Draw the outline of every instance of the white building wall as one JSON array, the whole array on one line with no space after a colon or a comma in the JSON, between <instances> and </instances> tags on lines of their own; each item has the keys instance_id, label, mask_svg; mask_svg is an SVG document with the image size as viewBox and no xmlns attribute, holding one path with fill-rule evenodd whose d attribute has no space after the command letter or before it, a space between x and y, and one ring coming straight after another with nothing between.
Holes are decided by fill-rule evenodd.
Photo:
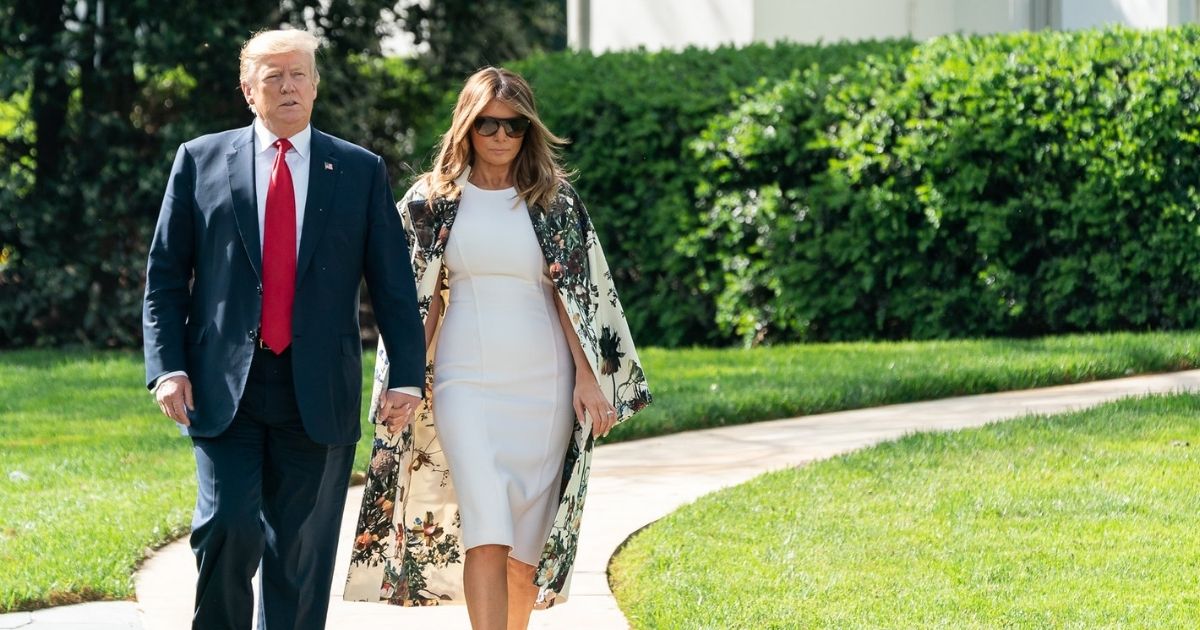
<instances>
[{"instance_id":1,"label":"white building wall","mask_svg":"<svg viewBox=\"0 0 1200 630\"><path fill-rule=\"evenodd\" d=\"M953 27L937 33L938 35L953 32L960 32L974 34L986 34L1029 30L1038 26L1034 16L1034 5L1028 0L954 0L952 8L954 19Z\"/></svg>"},{"instance_id":2,"label":"white building wall","mask_svg":"<svg viewBox=\"0 0 1200 630\"><path fill-rule=\"evenodd\" d=\"M1200 0L1168 0L1168 22L1172 25L1178 25L1196 22L1200 12Z\"/></svg>"},{"instance_id":3,"label":"white building wall","mask_svg":"<svg viewBox=\"0 0 1200 630\"><path fill-rule=\"evenodd\" d=\"M724 44L746 45L754 41L753 24L754 0L591 0L591 2L573 2L568 5L569 12L573 6L591 9L587 21L590 28L589 49L595 51L631 49L643 45L649 49L679 49L689 46L714 47ZM575 19L568 17L568 24L577 23Z\"/></svg>"},{"instance_id":4,"label":"white building wall","mask_svg":"<svg viewBox=\"0 0 1200 630\"><path fill-rule=\"evenodd\" d=\"M1061 28L1069 30L1098 27L1114 24L1122 24L1139 28L1160 28L1169 25L1168 0L1061 0Z\"/></svg>"},{"instance_id":5,"label":"white building wall","mask_svg":"<svg viewBox=\"0 0 1200 630\"><path fill-rule=\"evenodd\" d=\"M1079 29L1119 23L1138 28L1156 28L1200 20L1200 0L568 0L569 45L598 52L643 47L650 49L679 49L691 45L709 47L729 43L742 45L755 41L825 42L910 36L918 40L951 33L987 34L1044 28Z\"/></svg>"},{"instance_id":6,"label":"white building wall","mask_svg":"<svg viewBox=\"0 0 1200 630\"><path fill-rule=\"evenodd\" d=\"M832 2L825 0L745 0L745 4L754 6L754 40L759 41L787 40L806 43L821 41L829 42L847 39L867 39L907 36L910 23L907 1L853 0L839 0Z\"/></svg>"},{"instance_id":7,"label":"white building wall","mask_svg":"<svg viewBox=\"0 0 1200 630\"><path fill-rule=\"evenodd\" d=\"M840 0L836 3L825 0L747 0L755 5L755 40L762 41L785 39L802 42L872 39L906 36L921 39L957 32L974 33L994 33L1029 29L1031 25L1030 0Z\"/></svg>"}]
</instances>

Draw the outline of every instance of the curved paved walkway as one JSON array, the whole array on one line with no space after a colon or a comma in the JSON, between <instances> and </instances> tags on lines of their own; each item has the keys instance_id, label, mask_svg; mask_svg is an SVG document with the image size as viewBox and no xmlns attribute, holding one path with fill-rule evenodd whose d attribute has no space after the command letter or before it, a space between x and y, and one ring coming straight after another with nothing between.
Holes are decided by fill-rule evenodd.
<instances>
[{"instance_id":1,"label":"curved paved walkway","mask_svg":"<svg viewBox=\"0 0 1200 630\"><path fill-rule=\"evenodd\" d=\"M607 586L605 566L618 545L636 530L704 494L742 482L764 472L829 457L917 431L960 429L1035 413L1045 414L1085 408L1123 397L1178 391L1200 391L1200 370L881 407L698 431L599 447L595 456L570 603L533 615L532 628L610 629L628 627ZM138 601L81 605L33 614L0 615L0 628L24 627L39 630L108 630L140 628L128 615L131 610L139 611L143 630L179 630L188 627L195 568L186 540L165 547L153 556L135 577ZM402 609L376 604L342 602L339 582L334 589L328 627L332 630L355 629L367 624L389 627L469 628L464 607ZM349 498L340 540L348 543L362 490L356 487ZM342 544L336 581L340 582L348 564L348 549ZM15 625L20 615L27 625Z\"/></svg>"}]
</instances>

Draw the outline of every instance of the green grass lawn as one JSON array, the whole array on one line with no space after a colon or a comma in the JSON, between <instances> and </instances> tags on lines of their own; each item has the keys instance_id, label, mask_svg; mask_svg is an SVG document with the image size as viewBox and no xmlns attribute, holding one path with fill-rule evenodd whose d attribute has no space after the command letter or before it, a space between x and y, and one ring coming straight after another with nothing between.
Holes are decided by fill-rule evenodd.
<instances>
[{"instance_id":1,"label":"green grass lawn","mask_svg":"<svg viewBox=\"0 0 1200 630\"><path fill-rule=\"evenodd\" d=\"M615 559L611 570L618 602L635 628L1194 628L1200 616L1200 489L1200 397L1179 395L1122 401L1077 414L1022 419L954 433L920 434L809 466L768 474L742 485L701 498L637 534Z\"/></svg>"},{"instance_id":2,"label":"green grass lawn","mask_svg":"<svg viewBox=\"0 0 1200 630\"><path fill-rule=\"evenodd\" d=\"M188 532L195 495L194 461L189 440L181 437L173 422L161 415L145 387L141 354L126 352L47 351L0 352L0 568L0 613L87 600L128 598L133 594L131 575L147 551ZM362 470L369 456L369 446L359 446L355 465ZM369 394L369 365L364 366L364 390Z\"/></svg>"},{"instance_id":3,"label":"green grass lawn","mask_svg":"<svg viewBox=\"0 0 1200 630\"><path fill-rule=\"evenodd\" d=\"M131 573L148 549L186 532L194 496L193 462L189 443L159 411L144 388L140 353L41 350L0 353L0 612L87 599L126 598L132 595ZM972 341L878 344L865 343L775 347L752 350L643 350L643 359L657 402L631 422L617 427L608 442L710 426L873 405L1200 366L1200 333L1158 334L1081 336L1028 341ZM370 453L368 426L357 454L357 468L363 468Z\"/></svg>"},{"instance_id":4,"label":"green grass lawn","mask_svg":"<svg viewBox=\"0 0 1200 630\"><path fill-rule=\"evenodd\" d=\"M614 428L609 441L639 438L693 429L904 402L1112 378L1137 373L1160 372L1200 367L1200 332L1173 333L1078 335L1025 340L976 340L936 342L850 343L778 346L745 351L721 349L641 350L655 402L630 422Z\"/></svg>"},{"instance_id":5,"label":"green grass lawn","mask_svg":"<svg viewBox=\"0 0 1200 630\"><path fill-rule=\"evenodd\" d=\"M144 387L140 357L134 354L30 351L0 353L0 568L0 612L91 599L123 598L131 595L131 569L141 560L144 549L185 533L194 499L193 464L188 443L161 417Z\"/></svg>"}]
</instances>

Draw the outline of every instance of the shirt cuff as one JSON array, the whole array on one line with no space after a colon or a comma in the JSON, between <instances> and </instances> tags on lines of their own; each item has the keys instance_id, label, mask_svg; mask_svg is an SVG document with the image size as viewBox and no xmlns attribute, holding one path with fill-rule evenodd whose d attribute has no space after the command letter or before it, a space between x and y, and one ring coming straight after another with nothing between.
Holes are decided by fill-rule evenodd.
<instances>
[{"instance_id":1,"label":"shirt cuff","mask_svg":"<svg viewBox=\"0 0 1200 630\"><path fill-rule=\"evenodd\" d=\"M173 371L164 374L158 377L150 391L152 395L156 395L158 387L167 380L176 376L180 376L187 377L187 373L184 371Z\"/></svg>"},{"instance_id":2,"label":"shirt cuff","mask_svg":"<svg viewBox=\"0 0 1200 630\"><path fill-rule=\"evenodd\" d=\"M419 398L423 398L423 393L419 387L400 387L390 388L389 391L393 392L397 392L405 394Z\"/></svg>"}]
</instances>

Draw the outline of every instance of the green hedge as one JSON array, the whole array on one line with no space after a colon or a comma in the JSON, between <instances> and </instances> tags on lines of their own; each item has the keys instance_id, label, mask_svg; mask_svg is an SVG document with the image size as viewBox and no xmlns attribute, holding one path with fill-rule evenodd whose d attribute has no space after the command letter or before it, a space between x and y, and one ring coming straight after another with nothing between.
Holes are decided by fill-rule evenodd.
<instances>
[{"instance_id":1,"label":"green hedge","mask_svg":"<svg viewBox=\"0 0 1200 630\"><path fill-rule=\"evenodd\" d=\"M1200 165L1197 28L1151 32L1123 30L1030 34L810 46L783 44L675 52L571 53L542 54L511 65L532 80L549 127L572 140L565 153L605 244L636 337L647 346L812 340L1028 335L1125 329L1179 329L1200 324L1200 227L1196 222ZM107 111L87 115L72 131L71 140L92 139L106 157L102 168L34 190L18 160L3 160L0 212L0 346L62 343L136 344L145 249L173 146L181 139L246 116L232 95L212 99L179 65L146 78L134 101L147 104L136 121ZM449 116L449 106L404 62L350 57L329 66L317 123L385 155L401 187ZM10 141L28 134L27 124L10 124L2 129ZM218 102L229 107L205 119L200 110Z\"/></svg>"},{"instance_id":2,"label":"green hedge","mask_svg":"<svg viewBox=\"0 0 1200 630\"><path fill-rule=\"evenodd\" d=\"M536 56L509 66L527 77L535 89L541 115L554 132L572 141L565 153L566 160L579 174L575 184L590 209L614 273L631 326L640 343L661 346L719 342L729 338L713 327L715 297L703 287L689 252L676 250L677 243L698 226L696 188L701 180L698 164L687 145L714 117L728 111L737 93L762 78L785 79L796 69L814 66L831 71L857 63L870 54L911 48L912 42L894 41L820 46L784 44L710 50L690 49L680 52L558 53Z\"/></svg>"},{"instance_id":3,"label":"green hedge","mask_svg":"<svg viewBox=\"0 0 1200 630\"><path fill-rule=\"evenodd\" d=\"M748 341L1027 335L1080 331L1192 328L1200 323L1200 225L1195 221L1200 202L1200 80L1197 76L1199 29L1156 31L1117 30L934 39L907 53L876 57L835 76L811 71L748 92L734 112L713 121L692 146L707 180L698 190L706 221L685 240L694 251L717 253L701 260L705 283L717 298L719 327Z\"/></svg>"}]
</instances>

